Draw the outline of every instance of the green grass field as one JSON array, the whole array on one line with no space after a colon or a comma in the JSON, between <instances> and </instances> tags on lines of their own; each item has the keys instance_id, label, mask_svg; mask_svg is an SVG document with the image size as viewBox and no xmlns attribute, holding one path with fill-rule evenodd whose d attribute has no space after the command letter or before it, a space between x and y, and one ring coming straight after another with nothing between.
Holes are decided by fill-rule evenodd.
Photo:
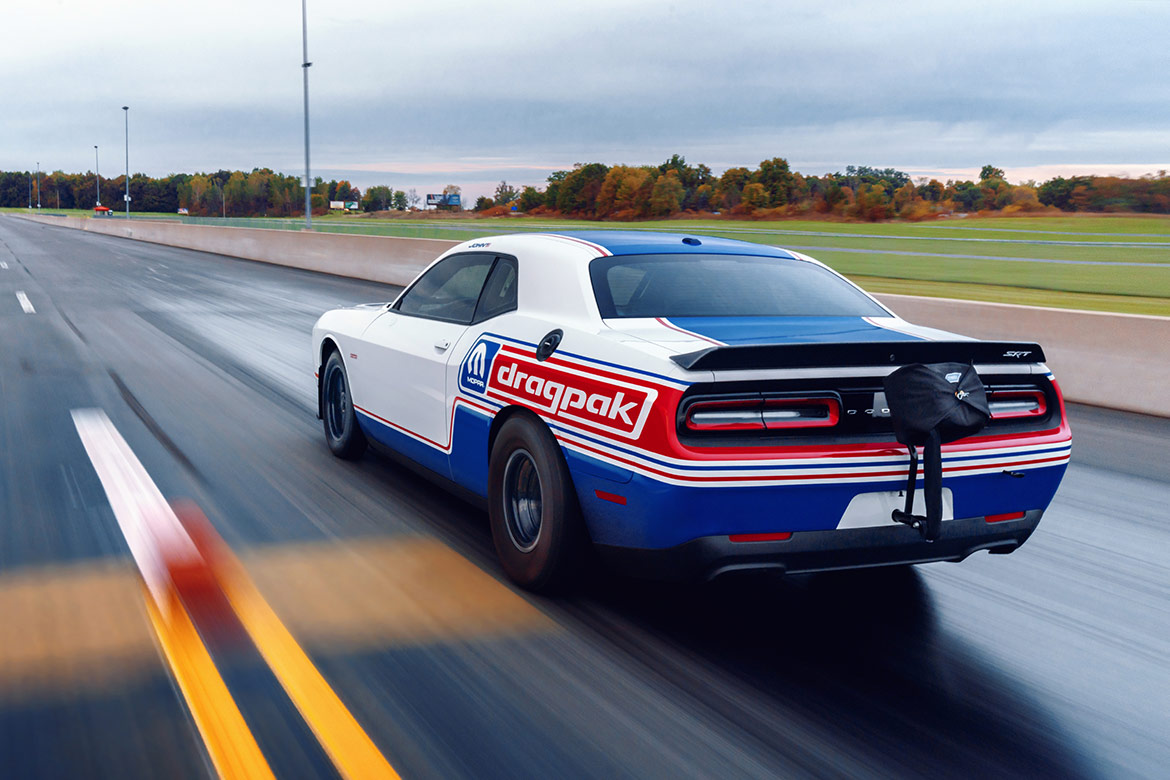
<instances>
[{"instance_id":1,"label":"green grass field","mask_svg":"<svg viewBox=\"0 0 1170 780\"><path fill-rule=\"evenodd\" d=\"M844 223L820 221L763 222L713 219L684 219L627 223L520 217L491 218L396 216L382 219L368 214L314 217L313 226L318 231L458 240L505 232L582 229L655 230L727 237L796 249L814 256L873 291L1170 316L1170 216L1092 215L1022 218L967 218L915 223ZM302 229L302 219L192 218L184 221L235 226ZM159 214L138 216L178 220L177 216ZM73 211L73 215L89 215L93 212Z\"/></svg>"}]
</instances>

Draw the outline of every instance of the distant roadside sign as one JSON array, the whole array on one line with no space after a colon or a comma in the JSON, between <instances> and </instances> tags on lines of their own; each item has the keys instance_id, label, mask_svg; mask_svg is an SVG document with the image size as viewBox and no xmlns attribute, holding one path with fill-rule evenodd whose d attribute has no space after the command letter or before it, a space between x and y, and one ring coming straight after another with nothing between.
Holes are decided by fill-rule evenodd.
<instances>
[{"instance_id":1,"label":"distant roadside sign","mask_svg":"<svg viewBox=\"0 0 1170 780\"><path fill-rule=\"evenodd\" d=\"M461 198L460 194L454 193L452 194L428 194L426 197L426 206L444 206L461 207Z\"/></svg>"}]
</instances>

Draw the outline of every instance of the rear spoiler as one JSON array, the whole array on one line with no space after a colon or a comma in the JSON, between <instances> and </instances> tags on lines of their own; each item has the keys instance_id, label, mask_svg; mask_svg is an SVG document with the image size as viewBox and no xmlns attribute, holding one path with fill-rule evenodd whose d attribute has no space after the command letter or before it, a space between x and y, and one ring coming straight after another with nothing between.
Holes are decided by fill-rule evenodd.
<instances>
[{"instance_id":1,"label":"rear spoiler","mask_svg":"<svg viewBox=\"0 0 1170 780\"><path fill-rule=\"evenodd\" d=\"M837 343L802 343L711 347L670 357L681 367L688 370L736 370L753 369L898 365L945 362L991 364L1025 364L1045 362L1043 349L1035 342L961 341L900 341Z\"/></svg>"}]
</instances>

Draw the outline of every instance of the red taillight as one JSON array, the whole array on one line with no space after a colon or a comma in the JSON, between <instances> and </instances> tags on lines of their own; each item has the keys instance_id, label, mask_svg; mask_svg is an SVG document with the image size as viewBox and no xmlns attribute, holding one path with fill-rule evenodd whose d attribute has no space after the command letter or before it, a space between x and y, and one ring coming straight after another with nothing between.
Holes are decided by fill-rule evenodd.
<instances>
[{"instance_id":1,"label":"red taillight","mask_svg":"<svg viewBox=\"0 0 1170 780\"><path fill-rule=\"evenodd\" d=\"M1019 519L1025 517L1026 512L1020 511L1018 512L1005 513L1003 514L989 515L985 517L985 521L989 523L993 523Z\"/></svg>"},{"instance_id":2,"label":"red taillight","mask_svg":"<svg viewBox=\"0 0 1170 780\"><path fill-rule=\"evenodd\" d=\"M991 418L997 420L1042 417L1047 413L1047 402L1045 394L1038 390L1007 390L1005 391L994 391L989 395L988 402Z\"/></svg>"},{"instance_id":3,"label":"red taillight","mask_svg":"<svg viewBox=\"0 0 1170 780\"><path fill-rule=\"evenodd\" d=\"M728 537L731 542L753 542L780 541L789 540L792 536L792 532L778 532L776 533L735 534Z\"/></svg>"},{"instance_id":4,"label":"red taillight","mask_svg":"<svg viewBox=\"0 0 1170 780\"><path fill-rule=\"evenodd\" d=\"M703 400L692 403L686 410L685 425L689 430L709 432L728 431L756 431L829 427L836 426L840 418L840 402L835 398L756 398Z\"/></svg>"},{"instance_id":5,"label":"red taillight","mask_svg":"<svg viewBox=\"0 0 1170 780\"><path fill-rule=\"evenodd\" d=\"M727 431L760 430L764 428L762 416L762 399L749 399L719 400L702 401L691 404L686 413L686 428L697 431Z\"/></svg>"},{"instance_id":6,"label":"red taillight","mask_svg":"<svg viewBox=\"0 0 1170 780\"><path fill-rule=\"evenodd\" d=\"M838 423L840 416L840 403L833 398L796 399L768 399L764 400L763 416L764 424L767 429L801 428L812 427L832 427Z\"/></svg>"}]
</instances>

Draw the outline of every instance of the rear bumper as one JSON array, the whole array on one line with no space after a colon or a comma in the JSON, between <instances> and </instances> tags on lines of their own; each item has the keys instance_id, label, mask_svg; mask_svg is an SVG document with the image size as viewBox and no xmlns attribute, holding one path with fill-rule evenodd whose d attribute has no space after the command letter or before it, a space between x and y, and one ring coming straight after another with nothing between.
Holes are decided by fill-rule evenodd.
<instances>
[{"instance_id":1,"label":"rear bumper","mask_svg":"<svg viewBox=\"0 0 1170 780\"><path fill-rule=\"evenodd\" d=\"M888 526L838 530L796 531L787 541L733 542L726 536L705 536L665 549L648 549L598 545L599 553L606 562L625 573L644 578L666 580L710 579L729 572L766 569L791 574L940 561L959 561L980 550L1001 554L1012 552L1026 541L1039 523L1044 510L1030 510L1021 519L989 523L982 517L943 521L940 540L925 542L917 530L891 521Z\"/></svg>"}]
</instances>

